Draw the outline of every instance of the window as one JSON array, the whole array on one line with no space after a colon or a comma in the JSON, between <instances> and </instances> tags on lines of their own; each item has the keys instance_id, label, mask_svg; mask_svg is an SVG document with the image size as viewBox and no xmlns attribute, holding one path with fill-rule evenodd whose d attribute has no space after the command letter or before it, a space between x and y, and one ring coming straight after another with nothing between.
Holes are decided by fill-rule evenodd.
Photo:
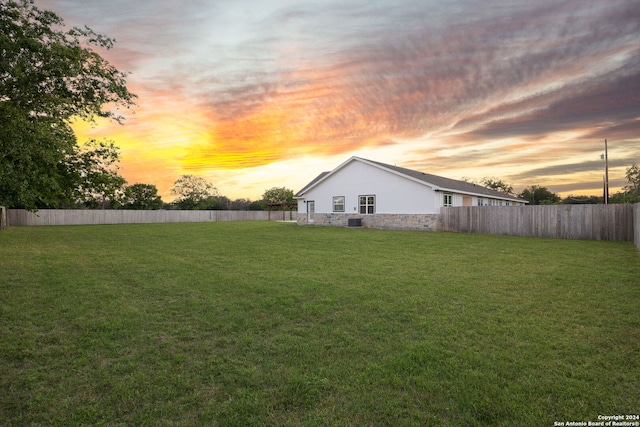
<instances>
[{"instance_id":1,"label":"window","mask_svg":"<svg viewBox=\"0 0 640 427\"><path fill-rule=\"evenodd\" d=\"M371 195L365 196L359 196L359 214L375 214L375 196Z\"/></svg>"},{"instance_id":2,"label":"window","mask_svg":"<svg viewBox=\"0 0 640 427\"><path fill-rule=\"evenodd\" d=\"M451 194L444 194L443 206L445 207L449 207L453 206L453 195Z\"/></svg>"},{"instance_id":3,"label":"window","mask_svg":"<svg viewBox=\"0 0 640 427\"><path fill-rule=\"evenodd\" d=\"M478 206L487 206L487 200L483 198L478 198Z\"/></svg>"},{"instance_id":4,"label":"window","mask_svg":"<svg viewBox=\"0 0 640 427\"><path fill-rule=\"evenodd\" d=\"M345 210L345 197L343 196L334 196L333 199L333 212L344 212Z\"/></svg>"}]
</instances>

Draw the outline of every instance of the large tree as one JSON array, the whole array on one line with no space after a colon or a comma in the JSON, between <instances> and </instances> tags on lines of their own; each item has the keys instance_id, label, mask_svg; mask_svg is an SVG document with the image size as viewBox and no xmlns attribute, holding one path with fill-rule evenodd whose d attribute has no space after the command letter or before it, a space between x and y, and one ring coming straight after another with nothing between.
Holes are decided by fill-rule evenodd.
<instances>
[{"instance_id":1,"label":"large tree","mask_svg":"<svg viewBox=\"0 0 640 427\"><path fill-rule=\"evenodd\" d=\"M125 192L127 201L127 203L123 206L128 209L146 210L153 209L159 209L163 207L163 202L156 186L151 184L137 183L127 187Z\"/></svg>"},{"instance_id":2,"label":"large tree","mask_svg":"<svg viewBox=\"0 0 640 427\"><path fill-rule=\"evenodd\" d=\"M171 192L176 198L174 204L181 209L206 209L207 207L209 198L219 196L217 188L212 184L208 182L203 178L195 175L187 174L182 176L175 182Z\"/></svg>"},{"instance_id":3,"label":"large tree","mask_svg":"<svg viewBox=\"0 0 640 427\"><path fill-rule=\"evenodd\" d=\"M559 195L548 190L548 188L536 185L532 185L532 186L523 190L518 196L519 197L528 201L530 205L543 205L556 204L560 203L561 199Z\"/></svg>"},{"instance_id":4,"label":"large tree","mask_svg":"<svg viewBox=\"0 0 640 427\"><path fill-rule=\"evenodd\" d=\"M126 180L118 174L120 157L119 149L112 141L101 141L91 140L73 152L68 158L66 165L67 187L71 192L72 200L85 206L95 208L113 208L124 202Z\"/></svg>"},{"instance_id":5,"label":"large tree","mask_svg":"<svg viewBox=\"0 0 640 427\"><path fill-rule=\"evenodd\" d=\"M513 186L507 183L500 178L492 177L485 177L480 180L481 185L488 188L508 194L513 195Z\"/></svg>"},{"instance_id":6,"label":"large tree","mask_svg":"<svg viewBox=\"0 0 640 427\"><path fill-rule=\"evenodd\" d=\"M0 203L12 207L22 207L33 210L43 206L56 207L69 191L68 159L78 153L77 141L70 124L77 119L93 121L98 116L122 122L123 117L116 113L115 107L130 108L136 96L129 92L125 83L126 73L119 72L92 48L111 49L115 40L95 33L89 27L65 29L63 20L53 12L38 9L32 0L0 1L0 124Z\"/></svg>"},{"instance_id":7,"label":"large tree","mask_svg":"<svg viewBox=\"0 0 640 427\"><path fill-rule=\"evenodd\" d=\"M626 184L623 188L624 194L624 198L625 202L630 203L635 203L640 202L640 166L635 163L626 170L625 176L627 180Z\"/></svg>"},{"instance_id":8,"label":"large tree","mask_svg":"<svg viewBox=\"0 0 640 427\"><path fill-rule=\"evenodd\" d=\"M272 187L264 192L262 197L263 203L267 204L272 203L294 203L293 194L294 196L293 190L289 189L285 187Z\"/></svg>"}]
</instances>

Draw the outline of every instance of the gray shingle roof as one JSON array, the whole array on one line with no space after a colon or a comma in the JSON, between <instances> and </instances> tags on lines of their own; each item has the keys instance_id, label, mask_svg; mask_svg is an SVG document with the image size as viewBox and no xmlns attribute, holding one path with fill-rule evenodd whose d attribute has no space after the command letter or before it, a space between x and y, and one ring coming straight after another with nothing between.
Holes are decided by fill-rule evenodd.
<instances>
[{"instance_id":1,"label":"gray shingle roof","mask_svg":"<svg viewBox=\"0 0 640 427\"><path fill-rule=\"evenodd\" d=\"M331 172L327 171L326 171L321 173L310 182L304 187L294 195L294 198L300 197L305 193L308 188L312 187L312 186L323 178Z\"/></svg>"},{"instance_id":2,"label":"gray shingle roof","mask_svg":"<svg viewBox=\"0 0 640 427\"><path fill-rule=\"evenodd\" d=\"M376 164L384 168L392 170L396 172L419 180L443 190L447 190L455 192L468 193L490 197L513 200L522 202L524 200L514 196L495 190L479 185L460 180L456 180L435 175L396 166L386 164L379 162L363 159L368 162Z\"/></svg>"},{"instance_id":3,"label":"gray shingle roof","mask_svg":"<svg viewBox=\"0 0 640 427\"><path fill-rule=\"evenodd\" d=\"M396 173L422 182L441 191L447 191L470 194L494 198L524 202L524 200L514 196L475 184L464 181L447 178L409 169L374 161L357 157L353 157L349 160L359 160L388 170ZM332 172L323 172L315 178L302 189L296 193L294 197L302 197L305 192ZM347 160L343 165L350 163Z\"/></svg>"}]
</instances>

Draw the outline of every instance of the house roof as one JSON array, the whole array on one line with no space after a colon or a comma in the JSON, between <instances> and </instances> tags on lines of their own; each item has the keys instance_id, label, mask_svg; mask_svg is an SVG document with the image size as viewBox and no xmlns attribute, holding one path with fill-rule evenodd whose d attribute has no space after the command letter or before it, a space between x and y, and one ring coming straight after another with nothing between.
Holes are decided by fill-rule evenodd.
<instances>
[{"instance_id":1,"label":"house roof","mask_svg":"<svg viewBox=\"0 0 640 427\"><path fill-rule=\"evenodd\" d=\"M326 176L331 173L328 171L326 171L321 173L309 183L294 195L294 199L295 198L303 197L302 196L307 190L313 187L317 183L321 181Z\"/></svg>"},{"instance_id":2,"label":"house roof","mask_svg":"<svg viewBox=\"0 0 640 427\"><path fill-rule=\"evenodd\" d=\"M505 193L475 184L464 181L456 180L422 172L395 166L354 156L330 172L323 172L315 178L302 189L296 193L295 198L301 198L309 190L337 171L353 161L359 161L388 171L412 180L420 182L429 186L438 191L452 192L494 198L524 202L526 201L519 198Z\"/></svg>"}]
</instances>

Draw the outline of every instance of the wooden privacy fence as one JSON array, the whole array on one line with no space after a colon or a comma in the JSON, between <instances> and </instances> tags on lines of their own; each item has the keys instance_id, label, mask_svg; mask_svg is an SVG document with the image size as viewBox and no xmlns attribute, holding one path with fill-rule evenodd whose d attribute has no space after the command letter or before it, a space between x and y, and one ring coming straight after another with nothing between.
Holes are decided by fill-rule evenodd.
<instances>
[{"instance_id":1,"label":"wooden privacy fence","mask_svg":"<svg viewBox=\"0 0 640 427\"><path fill-rule=\"evenodd\" d=\"M636 203L638 204L635 204L633 210L634 218L633 222L634 226L634 240L635 246L639 248L640 250L640 203Z\"/></svg>"},{"instance_id":2,"label":"wooden privacy fence","mask_svg":"<svg viewBox=\"0 0 640 427\"><path fill-rule=\"evenodd\" d=\"M640 204L611 204L607 205L557 205L535 206L508 206L456 207L442 208L443 231L549 238L626 241L634 241L634 220L638 224ZM640 244L636 239L636 245Z\"/></svg>"},{"instance_id":3,"label":"wooden privacy fence","mask_svg":"<svg viewBox=\"0 0 640 427\"><path fill-rule=\"evenodd\" d=\"M9 226L43 226L66 225L115 224L131 224L183 222L207 222L232 221L269 220L269 211L229 211L207 210L79 210L71 209L49 210L40 210L35 213L20 209L7 209L7 222Z\"/></svg>"},{"instance_id":4,"label":"wooden privacy fence","mask_svg":"<svg viewBox=\"0 0 640 427\"><path fill-rule=\"evenodd\" d=\"M7 220L6 209L4 206L0 206L0 230L4 229L7 225Z\"/></svg>"}]
</instances>

